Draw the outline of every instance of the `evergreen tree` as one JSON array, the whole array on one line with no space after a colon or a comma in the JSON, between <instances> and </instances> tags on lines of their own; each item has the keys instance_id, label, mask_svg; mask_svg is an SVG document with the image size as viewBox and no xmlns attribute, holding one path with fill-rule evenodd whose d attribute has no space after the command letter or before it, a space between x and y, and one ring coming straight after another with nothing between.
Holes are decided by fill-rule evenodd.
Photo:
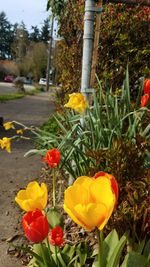
<instances>
[{"instance_id":1,"label":"evergreen tree","mask_svg":"<svg viewBox=\"0 0 150 267\"><path fill-rule=\"evenodd\" d=\"M30 41L37 42L39 42L40 38L40 32L37 26L31 26L32 32L31 32L29 37Z\"/></svg>"},{"instance_id":2,"label":"evergreen tree","mask_svg":"<svg viewBox=\"0 0 150 267\"><path fill-rule=\"evenodd\" d=\"M44 20L44 23L41 30L41 41L42 41L46 43L48 42L46 41L49 41L50 36L49 38L50 28L50 21L51 20L48 19Z\"/></svg>"}]
</instances>

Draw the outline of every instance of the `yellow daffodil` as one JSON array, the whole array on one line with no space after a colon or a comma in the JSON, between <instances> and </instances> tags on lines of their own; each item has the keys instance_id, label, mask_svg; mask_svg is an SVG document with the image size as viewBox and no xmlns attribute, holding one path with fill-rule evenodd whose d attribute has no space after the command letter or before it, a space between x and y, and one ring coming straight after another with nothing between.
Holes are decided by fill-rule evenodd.
<instances>
[{"instance_id":1,"label":"yellow daffodil","mask_svg":"<svg viewBox=\"0 0 150 267\"><path fill-rule=\"evenodd\" d=\"M68 187L65 192L64 203L64 209L73 220L77 224L90 231L96 227L102 230L106 224L112 213L116 204L118 196L118 186L116 181L113 176L103 172L99 172L98 174L93 177L82 176L77 179L72 186Z\"/></svg>"},{"instance_id":2,"label":"yellow daffodil","mask_svg":"<svg viewBox=\"0 0 150 267\"><path fill-rule=\"evenodd\" d=\"M64 107L71 108L80 113L83 113L86 109L88 105L88 104L85 97L80 93L73 93L69 95L69 99L68 103L64 105Z\"/></svg>"},{"instance_id":3,"label":"yellow daffodil","mask_svg":"<svg viewBox=\"0 0 150 267\"><path fill-rule=\"evenodd\" d=\"M11 122L7 122L3 124L3 127L6 129L4 130L14 129L15 128L13 123Z\"/></svg>"},{"instance_id":4,"label":"yellow daffodil","mask_svg":"<svg viewBox=\"0 0 150 267\"><path fill-rule=\"evenodd\" d=\"M15 133L23 135L24 131L23 129L19 129L15 131L17 132Z\"/></svg>"},{"instance_id":5,"label":"yellow daffodil","mask_svg":"<svg viewBox=\"0 0 150 267\"><path fill-rule=\"evenodd\" d=\"M4 137L3 139L0 139L0 147L3 149L7 149L5 150L9 153L11 153L11 138Z\"/></svg>"},{"instance_id":6,"label":"yellow daffodil","mask_svg":"<svg viewBox=\"0 0 150 267\"><path fill-rule=\"evenodd\" d=\"M48 196L47 187L45 183L42 183L41 186L35 181L33 181L28 184L26 189L22 190L19 191L15 199L15 200L21 208L25 211L33 211L37 208L41 210L42 210L46 207L47 203Z\"/></svg>"}]
</instances>

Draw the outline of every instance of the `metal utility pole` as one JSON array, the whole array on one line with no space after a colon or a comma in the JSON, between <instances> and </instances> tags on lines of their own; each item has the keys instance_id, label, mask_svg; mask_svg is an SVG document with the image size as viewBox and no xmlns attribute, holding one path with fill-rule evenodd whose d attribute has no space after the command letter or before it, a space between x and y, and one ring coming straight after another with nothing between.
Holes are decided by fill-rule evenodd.
<instances>
[{"instance_id":1,"label":"metal utility pole","mask_svg":"<svg viewBox=\"0 0 150 267\"><path fill-rule=\"evenodd\" d=\"M82 68L81 89L81 93L83 93L87 99L88 101L89 95L90 91L91 93L90 86L91 70L92 60L93 48L94 30L94 26L95 8L95 0L86 0L85 5L84 27L83 45L83 49Z\"/></svg>"},{"instance_id":2,"label":"metal utility pole","mask_svg":"<svg viewBox=\"0 0 150 267\"><path fill-rule=\"evenodd\" d=\"M49 81L51 66L52 49L53 35L54 19L53 15L52 14L51 20L51 24L50 37L48 50L48 54L47 67L46 82L46 91L50 90L49 89Z\"/></svg>"},{"instance_id":3,"label":"metal utility pole","mask_svg":"<svg viewBox=\"0 0 150 267\"><path fill-rule=\"evenodd\" d=\"M95 77L97 64L98 54L99 41L100 33L101 16L102 12L102 3L98 3L97 6L96 22L95 29L95 33L93 49L92 65L91 74L91 79L90 84L92 88L94 87Z\"/></svg>"}]
</instances>

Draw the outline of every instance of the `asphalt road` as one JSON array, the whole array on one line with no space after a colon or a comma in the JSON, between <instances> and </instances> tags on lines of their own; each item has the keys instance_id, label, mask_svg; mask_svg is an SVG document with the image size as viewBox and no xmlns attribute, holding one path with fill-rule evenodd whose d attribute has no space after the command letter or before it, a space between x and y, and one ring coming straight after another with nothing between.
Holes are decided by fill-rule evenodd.
<instances>
[{"instance_id":1,"label":"asphalt road","mask_svg":"<svg viewBox=\"0 0 150 267\"><path fill-rule=\"evenodd\" d=\"M31 181L39 178L41 170L43 164L38 156L28 157L30 158L24 158L24 154L29 150L34 148L33 140L27 141L23 141L13 142L12 147L12 152L13 153L9 154L5 151L0 149L0 212L1 216L0 225L0 267L22 267L21 260L16 257L11 257L7 252L9 245L7 242L8 239L13 237L17 235L22 235L22 231L21 222L22 212L15 202L14 199L17 193L20 189L25 187ZM46 92L33 96L27 96L21 99L9 101L4 103L0 103L0 113L3 117L5 121L17 120L27 125L28 126L32 125L39 126L43 124L50 116L54 110L54 106L50 99L50 94ZM5 131L1 126L0 128L0 139L4 136L11 136L13 133L13 131ZM13 243L19 242L18 237ZM8 85L7 86L7 90L9 90Z\"/></svg>"}]
</instances>

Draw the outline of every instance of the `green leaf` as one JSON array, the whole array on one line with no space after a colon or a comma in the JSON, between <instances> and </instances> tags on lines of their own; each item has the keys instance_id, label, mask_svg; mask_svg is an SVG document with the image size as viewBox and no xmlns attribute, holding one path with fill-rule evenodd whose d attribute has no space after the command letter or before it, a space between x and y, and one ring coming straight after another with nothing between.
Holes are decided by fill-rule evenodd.
<instances>
[{"instance_id":1,"label":"green leaf","mask_svg":"<svg viewBox=\"0 0 150 267\"><path fill-rule=\"evenodd\" d=\"M103 243L103 263L102 263L103 265L101 266L106 266L110 259L115 249L116 248L119 241L118 235L115 229L111 231L105 239Z\"/></svg>"},{"instance_id":2,"label":"green leaf","mask_svg":"<svg viewBox=\"0 0 150 267\"><path fill-rule=\"evenodd\" d=\"M119 241L112 254L110 258L108 263L107 263L106 267L117 267L119 263L122 251L124 247L127 240L127 236L128 235L124 234Z\"/></svg>"},{"instance_id":3,"label":"green leaf","mask_svg":"<svg viewBox=\"0 0 150 267\"><path fill-rule=\"evenodd\" d=\"M75 245L71 246L70 246L67 244L66 244L63 249L62 252L62 253L67 255L70 259L72 259L74 254L76 250L76 249Z\"/></svg>"},{"instance_id":4,"label":"green leaf","mask_svg":"<svg viewBox=\"0 0 150 267\"><path fill-rule=\"evenodd\" d=\"M39 263L40 261L41 265L43 263L43 259L42 259L41 255L38 255L40 254L36 251L33 251L34 249L33 250L26 246L17 246L12 244L12 246L16 248L17 250L22 251L20 250L27 252L32 256L36 258Z\"/></svg>"},{"instance_id":5,"label":"green leaf","mask_svg":"<svg viewBox=\"0 0 150 267\"><path fill-rule=\"evenodd\" d=\"M144 253L142 254L146 257L148 257L150 254L150 239L149 239L145 246Z\"/></svg>"},{"instance_id":6,"label":"green leaf","mask_svg":"<svg viewBox=\"0 0 150 267\"><path fill-rule=\"evenodd\" d=\"M47 12L50 8L50 0L48 0L47 3L46 11L47 9Z\"/></svg>"},{"instance_id":7,"label":"green leaf","mask_svg":"<svg viewBox=\"0 0 150 267\"><path fill-rule=\"evenodd\" d=\"M145 239L141 242L140 241L140 245L139 243L136 249L136 252L142 254L144 246L145 246Z\"/></svg>"},{"instance_id":8,"label":"green leaf","mask_svg":"<svg viewBox=\"0 0 150 267\"><path fill-rule=\"evenodd\" d=\"M63 222L63 218L59 211L55 208L50 208L47 213L46 215L49 223L52 228L53 228L58 225L62 227L63 229L64 225Z\"/></svg>"},{"instance_id":9,"label":"green leaf","mask_svg":"<svg viewBox=\"0 0 150 267\"><path fill-rule=\"evenodd\" d=\"M127 254L124 261L121 266L122 267L144 267L146 266L146 262L147 262L146 258L138 253L135 252L131 252Z\"/></svg>"},{"instance_id":10,"label":"green leaf","mask_svg":"<svg viewBox=\"0 0 150 267\"><path fill-rule=\"evenodd\" d=\"M87 245L84 243L80 243L77 247L77 253L79 257L80 265L81 266L85 266L85 264L87 257Z\"/></svg>"},{"instance_id":11,"label":"green leaf","mask_svg":"<svg viewBox=\"0 0 150 267\"><path fill-rule=\"evenodd\" d=\"M99 264L97 260L96 259L92 265L92 267L99 267Z\"/></svg>"},{"instance_id":12,"label":"green leaf","mask_svg":"<svg viewBox=\"0 0 150 267\"><path fill-rule=\"evenodd\" d=\"M57 253L57 257L61 265L61 267L67 267L66 263L64 261L61 254L59 253Z\"/></svg>"}]
</instances>

